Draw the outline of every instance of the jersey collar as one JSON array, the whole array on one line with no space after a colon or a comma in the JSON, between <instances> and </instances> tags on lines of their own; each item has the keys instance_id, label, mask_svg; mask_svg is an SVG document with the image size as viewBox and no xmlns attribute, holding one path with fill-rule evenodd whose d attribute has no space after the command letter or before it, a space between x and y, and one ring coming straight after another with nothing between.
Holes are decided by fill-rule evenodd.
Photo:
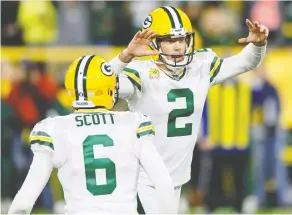
<instances>
[{"instance_id":1,"label":"jersey collar","mask_svg":"<svg viewBox=\"0 0 292 215\"><path fill-rule=\"evenodd\" d=\"M162 70L167 76L174 80L179 81L184 77L186 72L186 68L183 69L183 70L176 75L171 74L171 72L169 72Z\"/></svg>"},{"instance_id":2,"label":"jersey collar","mask_svg":"<svg viewBox=\"0 0 292 215\"><path fill-rule=\"evenodd\" d=\"M79 109L74 112L75 113L87 113L102 112L108 112L108 110L104 108L96 108L94 109Z\"/></svg>"}]
</instances>

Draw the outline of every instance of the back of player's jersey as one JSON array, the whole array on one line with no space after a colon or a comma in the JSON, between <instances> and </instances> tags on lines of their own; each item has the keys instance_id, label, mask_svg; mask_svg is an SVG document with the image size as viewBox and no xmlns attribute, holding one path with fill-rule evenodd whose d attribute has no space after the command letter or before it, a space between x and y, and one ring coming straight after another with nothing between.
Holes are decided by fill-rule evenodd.
<instances>
[{"instance_id":1,"label":"back of player's jersey","mask_svg":"<svg viewBox=\"0 0 292 215\"><path fill-rule=\"evenodd\" d=\"M120 212L131 213L136 211L136 194L137 181L139 170L139 163L135 153L135 145L137 141L136 131L139 126L137 114L126 112L97 112L93 113L83 112L76 112L64 117L59 117L55 119L55 126L63 129L53 132L54 146L54 163L59 169L58 176L63 188L68 210L68 213L81 213L105 212L122 213Z\"/></svg>"}]
</instances>

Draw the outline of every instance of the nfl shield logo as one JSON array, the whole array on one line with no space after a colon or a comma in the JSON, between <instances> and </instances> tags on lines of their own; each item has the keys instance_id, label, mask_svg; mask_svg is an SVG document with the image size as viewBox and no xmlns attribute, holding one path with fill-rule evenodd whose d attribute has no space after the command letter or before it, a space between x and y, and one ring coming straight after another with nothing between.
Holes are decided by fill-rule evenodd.
<instances>
[{"instance_id":1,"label":"nfl shield logo","mask_svg":"<svg viewBox=\"0 0 292 215\"><path fill-rule=\"evenodd\" d=\"M160 71L156 68L151 68L149 72L149 78L152 79L156 79L160 77Z\"/></svg>"}]
</instances>

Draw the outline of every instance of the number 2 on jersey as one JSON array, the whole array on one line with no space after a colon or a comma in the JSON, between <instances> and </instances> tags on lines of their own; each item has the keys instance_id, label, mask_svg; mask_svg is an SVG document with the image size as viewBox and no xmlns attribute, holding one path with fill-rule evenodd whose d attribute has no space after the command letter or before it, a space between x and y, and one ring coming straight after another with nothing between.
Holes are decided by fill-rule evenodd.
<instances>
[{"instance_id":1,"label":"number 2 on jersey","mask_svg":"<svg viewBox=\"0 0 292 215\"><path fill-rule=\"evenodd\" d=\"M85 168L86 180L86 186L88 191L94 196L98 195L102 195L111 194L115 190L116 186L116 170L115 163L111 159L107 158L102 158L94 159L94 153L93 149L94 145L98 145L99 144L105 147L109 147L113 146L113 140L107 135L89 135L83 142L83 151ZM106 184L102 185L97 185L96 180L95 169L104 169L106 173Z\"/></svg>"},{"instance_id":2,"label":"number 2 on jersey","mask_svg":"<svg viewBox=\"0 0 292 215\"><path fill-rule=\"evenodd\" d=\"M185 98L186 100L186 108L182 109L175 109L170 112L168 117L167 136L168 137L184 136L191 135L192 133L192 123L186 123L184 127L182 128L177 128L176 125L176 119L179 117L186 117L191 115L194 111L194 99L193 92L188 88L185 88L181 89L171 89L167 95L168 102L175 102L177 98Z\"/></svg>"}]
</instances>

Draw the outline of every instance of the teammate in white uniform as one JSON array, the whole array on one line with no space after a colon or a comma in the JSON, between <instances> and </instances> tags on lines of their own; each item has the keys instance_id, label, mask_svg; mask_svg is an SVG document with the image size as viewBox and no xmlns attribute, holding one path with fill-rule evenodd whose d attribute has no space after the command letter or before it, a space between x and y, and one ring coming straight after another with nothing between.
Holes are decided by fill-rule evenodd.
<instances>
[{"instance_id":1,"label":"teammate in white uniform","mask_svg":"<svg viewBox=\"0 0 292 215\"><path fill-rule=\"evenodd\" d=\"M127 100L131 111L137 111L150 116L156 129L155 145L171 175L176 190L176 208L178 208L180 193L180 186L186 183L190 178L191 164L193 151L197 138L203 107L209 88L213 85L233 76L249 71L257 67L265 56L268 33L268 29L257 22L246 21L249 31L249 37L239 39L239 43L249 43L239 54L225 59L220 58L210 49L194 50L194 35L190 21L186 14L180 10L172 7L162 7L151 12L144 22L142 34L146 30L148 35L154 30L157 34L150 42L151 54L156 51L159 55L148 61L135 60L126 65L132 58L125 60L125 56L137 48L129 45L127 50L111 61L115 72L119 73L123 67L127 66L120 75L120 96ZM155 213L159 205L153 198L154 190L151 181L142 169L140 175L138 193L143 206L146 213ZM131 56L141 56L141 53L135 53Z\"/></svg>"},{"instance_id":2,"label":"teammate in white uniform","mask_svg":"<svg viewBox=\"0 0 292 215\"><path fill-rule=\"evenodd\" d=\"M58 177L62 186L69 214L104 213L121 214L119 213L136 214L137 202L137 187L140 165L143 167L153 182L157 192L153 198L160 206L155 213L175 213L174 204L175 200L173 186L169 173L153 144L154 128L149 118L141 114L130 112L117 112L109 111L113 106L115 100L116 86L116 78L110 65L99 57L93 55L79 58L68 69L65 80L65 86L76 111L70 115L48 118L36 124L30 136L31 147L34 157L29 172L21 188L14 199L9 210L9 214L30 213L37 198L47 182L54 167L58 169Z\"/></svg>"}]
</instances>

